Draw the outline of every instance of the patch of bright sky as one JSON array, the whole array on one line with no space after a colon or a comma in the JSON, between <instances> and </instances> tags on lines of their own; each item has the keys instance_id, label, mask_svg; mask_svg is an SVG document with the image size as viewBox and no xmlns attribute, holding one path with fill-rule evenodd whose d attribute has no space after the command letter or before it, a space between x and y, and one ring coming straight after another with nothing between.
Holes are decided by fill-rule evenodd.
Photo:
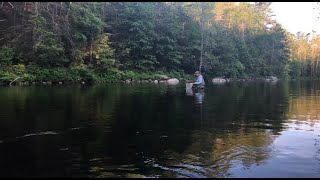
<instances>
[{"instance_id":1,"label":"patch of bright sky","mask_svg":"<svg viewBox=\"0 0 320 180\"><path fill-rule=\"evenodd\" d=\"M314 30L318 34L320 34L320 22L317 18L319 13L314 9L316 6L316 2L273 2L270 6L275 16L274 18L286 29L290 32L294 34L295 34L300 31L306 33L310 33Z\"/></svg>"}]
</instances>

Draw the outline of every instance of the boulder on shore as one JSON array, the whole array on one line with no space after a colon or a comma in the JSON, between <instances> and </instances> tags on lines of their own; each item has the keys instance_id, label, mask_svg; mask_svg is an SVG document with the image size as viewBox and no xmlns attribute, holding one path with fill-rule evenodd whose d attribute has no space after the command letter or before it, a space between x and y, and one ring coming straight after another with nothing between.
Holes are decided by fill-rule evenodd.
<instances>
[{"instance_id":1,"label":"boulder on shore","mask_svg":"<svg viewBox=\"0 0 320 180\"><path fill-rule=\"evenodd\" d=\"M223 83L227 82L227 80L221 77L216 77L218 78L213 78L212 81L214 83Z\"/></svg>"},{"instance_id":2,"label":"boulder on shore","mask_svg":"<svg viewBox=\"0 0 320 180\"><path fill-rule=\"evenodd\" d=\"M179 80L176 78L171 78L167 80L167 84L174 85L179 83Z\"/></svg>"},{"instance_id":3,"label":"boulder on shore","mask_svg":"<svg viewBox=\"0 0 320 180\"><path fill-rule=\"evenodd\" d=\"M279 79L277 77L273 76L269 76L268 78L267 76L265 80L268 81L278 81Z\"/></svg>"}]
</instances>

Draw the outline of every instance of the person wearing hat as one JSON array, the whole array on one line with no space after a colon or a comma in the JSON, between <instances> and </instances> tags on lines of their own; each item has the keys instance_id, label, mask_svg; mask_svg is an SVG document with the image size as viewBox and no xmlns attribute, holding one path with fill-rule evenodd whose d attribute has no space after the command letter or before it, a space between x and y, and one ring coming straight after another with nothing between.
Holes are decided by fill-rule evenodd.
<instances>
[{"instance_id":1,"label":"person wearing hat","mask_svg":"<svg viewBox=\"0 0 320 180\"><path fill-rule=\"evenodd\" d=\"M204 88L205 84L205 82L203 78L203 77L199 71L196 71L194 75L196 76L196 79L194 83L193 82L193 87L200 88Z\"/></svg>"}]
</instances>

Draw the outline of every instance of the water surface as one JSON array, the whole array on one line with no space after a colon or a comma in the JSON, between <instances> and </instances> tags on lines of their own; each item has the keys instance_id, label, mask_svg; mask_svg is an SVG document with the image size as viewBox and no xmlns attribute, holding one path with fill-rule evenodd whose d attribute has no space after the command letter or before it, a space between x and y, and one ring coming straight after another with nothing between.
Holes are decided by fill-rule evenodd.
<instances>
[{"instance_id":1,"label":"water surface","mask_svg":"<svg viewBox=\"0 0 320 180\"><path fill-rule=\"evenodd\" d=\"M160 84L106 84L90 86L52 86L0 87L0 177L320 177L320 81L294 81L273 83L268 82L232 83L221 85L208 84L203 92L187 93L183 83L176 86Z\"/></svg>"}]
</instances>

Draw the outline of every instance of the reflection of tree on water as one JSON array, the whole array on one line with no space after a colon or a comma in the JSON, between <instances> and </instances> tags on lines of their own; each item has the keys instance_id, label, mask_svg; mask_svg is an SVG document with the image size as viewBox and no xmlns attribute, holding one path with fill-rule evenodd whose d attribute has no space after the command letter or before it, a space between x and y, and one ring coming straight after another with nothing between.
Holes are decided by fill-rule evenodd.
<instances>
[{"instance_id":1,"label":"reflection of tree on water","mask_svg":"<svg viewBox=\"0 0 320 180\"><path fill-rule=\"evenodd\" d=\"M297 96L292 96L289 98L288 117L291 118L301 120L319 120L320 118L320 111L319 107L320 103L320 90L319 92L320 86L320 82L319 84L315 84L308 82L309 86L304 84L303 88L299 87L295 87L290 91L295 92L305 92L301 95Z\"/></svg>"},{"instance_id":2,"label":"reflection of tree on water","mask_svg":"<svg viewBox=\"0 0 320 180\"><path fill-rule=\"evenodd\" d=\"M217 163L217 166L222 165L222 167L227 164L230 166L237 166L241 165L245 168L248 168L254 164L259 165L268 158L270 150L269 146L273 141L275 137L273 136L271 132L263 130L256 130L252 130L247 132L241 132L241 131L229 133L224 134L218 138L216 138L216 142L214 146L213 151L212 157L213 161Z\"/></svg>"},{"instance_id":3,"label":"reflection of tree on water","mask_svg":"<svg viewBox=\"0 0 320 180\"><path fill-rule=\"evenodd\" d=\"M206 94L206 105L218 104L220 106L202 106L202 112L190 105L192 101L185 101L178 97L164 91L156 98L161 103L150 104L150 99L155 97L147 93L142 98L129 93L122 95L117 102L119 108L115 108L117 120L113 126L111 136L104 140L106 147L101 156L108 156L114 158L114 161L103 161L96 167L104 170L97 171L97 175L107 177L115 177L117 173L123 177L135 174L156 174L162 177L229 177L230 168L236 166L246 168L263 163L269 156L269 146L272 142L276 133L282 130L281 125L286 114L287 86L262 84L257 86L241 86L212 88ZM210 126L184 126L193 119L197 123L200 117L198 113ZM134 165L125 168L121 171L106 166L107 162L115 167L119 167L128 159ZM178 131L179 127L189 128L183 135ZM130 144L136 145L129 152L128 148ZM204 131L205 127L213 128L213 131ZM236 124L233 126L225 126L231 122ZM130 158L141 152L134 160ZM182 112L177 112L183 103ZM166 132L167 137L163 137L162 132ZM188 116L192 113L196 119ZM180 114L186 114L180 120ZM139 134L135 134L137 130L142 130ZM196 109L190 113L190 108ZM271 126L265 126L268 122ZM154 130L149 132L148 128ZM121 163L116 164L119 159Z\"/></svg>"},{"instance_id":4,"label":"reflection of tree on water","mask_svg":"<svg viewBox=\"0 0 320 180\"><path fill-rule=\"evenodd\" d=\"M127 87L121 87L122 85L104 87L100 86L75 91L71 89L66 91L55 98L51 101L61 101L61 112L66 112L63 108L70 108L69 113L65 113L67 117L61 117L60 121L55 121L59 127L65 128L78 127L93 122L95 127L87 132L81 131L83 138L77 135L65 141L75 143L69 148L74 157L69 159L74 166L71 174L77 174L83 176L89 173L93 177L124 177L135 174L157 174L168 177L222 177L227 176L228 169L235 163L231 160L238 160L245 164L259 163L268 157L263 150L267 145L268 133L263 129L257 133L249 131L252 127L243 126L243 132L220 132L204 131L208 128L217 129L223 127L228 130L239 129L237 125L230 128L225 125L233 121L237 124L248 124L251 119L260 122L267 118L274 120L272 123L281 125L281 113L275 107L285 111L276 105L282 102L283 95L278 86L270 87L265 85L251 86L239 86L206 88L206 101L198 108L194 108L194 104L197 100L196 96L190 98L185 96L178 87L170 87L154 85L139 85ZM56 119L53 113L61 113L57 111L52 113L50 119ZM260 142L254 142L254 137L262 137L257 139ZM41 106L48 108L50 103ZM247 157L248 154L253 152L253 156ZM200 101L205 97L200 95ZM37 117L43 112L38 112ZM31 101L41 100L38 98ZM74 121L66 121L70 119Z\"/></svg>"},{"instance_id":5,"label":"reflection of tree on water","mask_svg":"<svg viewBox=\"0 0 320 180\"><path fill-rule=\"evenodd\" d=\"M255 83L232 83L220 86L215 86L215 88L207 88L206 93L206 104L204 113L205 127L225 127L226 125L234 123L238 125L243 124L267 124L267 122L273 126L272 131L277 132L281 131L283 119L286 119L286 115L288 99L288 90L286 85L281 83L274 84L262 83L259 82Z\"/></svg>"},{"instance_id":6,"label":"reflection of tree on water","mask_svg":"<svg viewBox=\"0 0 320 180\"><path fill-rule=\"evenodd\" d=\"M170 152L163 153L164 159L172 159L165 162L166 166L172 168L170 172L166 172L172 177L180 176L182 173L185 175L189 173L195 177L226 177L231 175L227 173L231 167L240 166L247 169L253 165L258 165L268 159L270 150L269 146L275 138L274 134L278 134L282 129L282 122L286 117L288 93L288 88L287 84L276 83L272 84L263 83L251 84L232 84L225 86L216 86L216 88L208 88L206 102L206 106L203 107L195 114L196 120L200 124L200 129L223 127L227 130L211 133L200 130L192 133L190 139L190 144L182 153ZM175 172L177 169L184 169L186 172ZM187 91L187 96L192 94ZM202 119L206 123L204 125Z\"/></svg>"},{"instance_id":7,"label":"reflection of tree on water","mask_svg":"<svg viewBox=\"0 0 320 180\"><path fill-rule=\"evenodd\" d=\"M229 169L235 165L249 167L254 164L260 164L268 158L268 146L272 141L272 134L281 131L281 125L286 106L277 106L286 102L287 94L285 87L277 84L272 85L266 84L252 84L242 85L237 84L229 86L222 86L206 89L206 103L195 109L191 98L178 96L174 91L163 91L157 94L157 89L151 89L156 92L145 91L143 97L138 94L125 94L118 98L115 111L117 119L112 126L112 131L106 142L106 153L119 162L126 162L134 163L137 168L136 174L143 170L143 174L157 174L164 177L227 177ZM132 151L128 151L128 144L135 145ZM149 101L156 97L157 102ZM216 131L221 128L227 131ZM233 122L234 126L226 126ZM271 126L265 126L268 122ZM210 132L204 131L209 128Z\"/></svg>"},{"instance_id":8,"label":"reflection of tree on water","mask_svg":"<svg viewBox=\"0 0 320 180\"><path fill-rule=\"evenodd\" d=\"M176 169L181 169L180 174L192 177L226 177L230 176L229 169L236 166L243 166L244 168L248 168L253 165L259 165L269 157L270 150L268 146L273 142L274 136L269 131L261 130L252 130L243 132L239 131L223 131L214 133L208 132L194 132L191 136L191 143L182 154L172 152L163 154L167 160L164 166L171 167L171 172L166 173L172 177L175 177L179 175L174 173Z\"/></svg>"},{"instance_id":9,"label":"reflection of tree on water","mask_svg":"<svg viewBox=\"0 0 320 180\"><path fill-rule=\"evenodd\" d=\"M308 81L300 80L302 81L298 81L289 83L290 87L290 96L288 99L288 110L287 115L288 119L287 124L291 124L289 127L298 129L303 126L304 129L309 128L307 129L311 130L319 123L320 115L320 108L319 110L320 102L320 80Z\"/></svg>"}]
</instances>

